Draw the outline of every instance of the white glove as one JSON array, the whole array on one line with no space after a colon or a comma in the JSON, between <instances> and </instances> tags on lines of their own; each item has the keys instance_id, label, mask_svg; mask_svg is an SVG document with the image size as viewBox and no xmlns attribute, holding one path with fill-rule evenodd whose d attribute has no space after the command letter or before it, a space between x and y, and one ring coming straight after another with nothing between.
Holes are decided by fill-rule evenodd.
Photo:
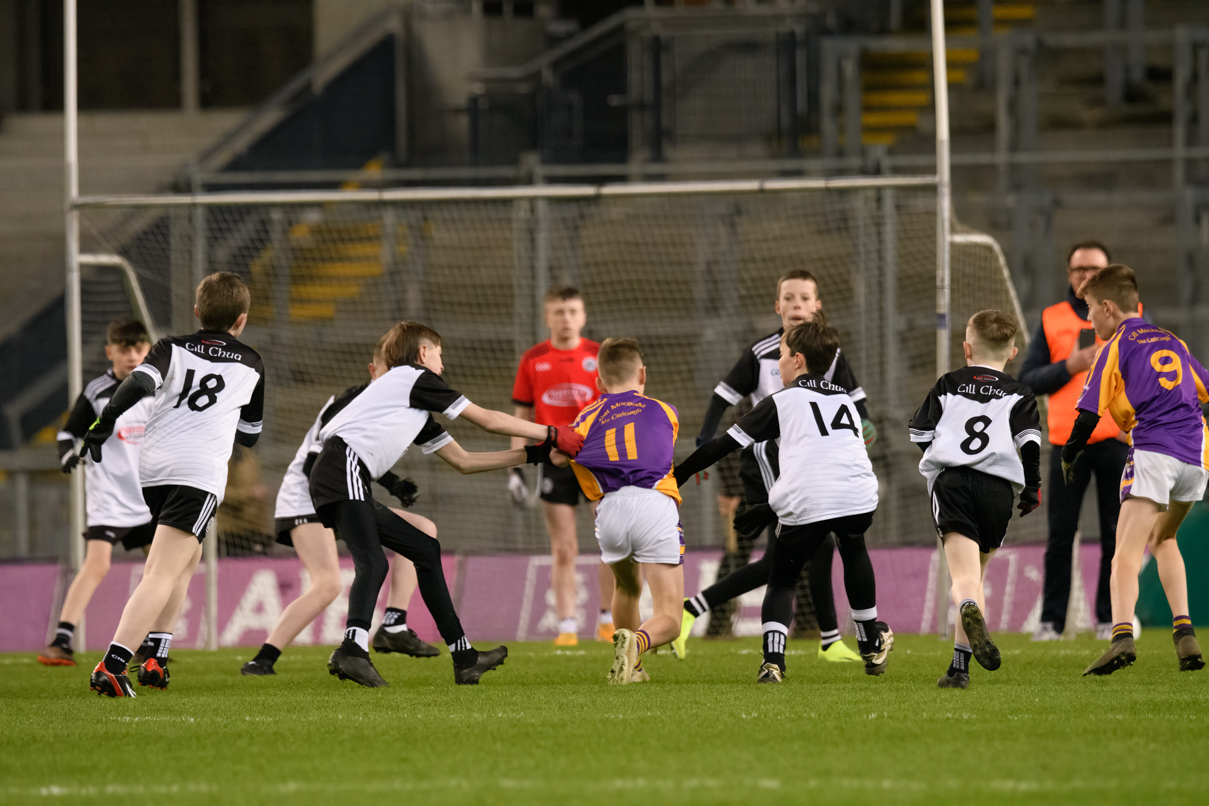
<instances>
[{"instance_id":1,"label":"white glove","mask_svg":"<svg viewBox=\"0 0 1209 806\"><path fill-rule=\"evenodd\" d=\"M513 468L509 474L508 479L508 491L513 500L517 505L524 506L528 503L529 492L521 468Z\"/></svg>"}]
</instances>

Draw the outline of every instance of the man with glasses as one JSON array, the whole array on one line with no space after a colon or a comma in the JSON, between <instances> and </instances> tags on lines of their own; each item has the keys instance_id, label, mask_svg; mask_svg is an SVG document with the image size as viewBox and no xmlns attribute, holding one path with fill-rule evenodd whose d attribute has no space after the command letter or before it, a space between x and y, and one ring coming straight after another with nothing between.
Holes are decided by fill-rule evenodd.
<instances>
[{"instance_id":1,"label":"man with glasses","mask_svg":"<svg viewBox=\"0 0 1209 806\"><path fill-rule=\"evenodd\" d=\"M1096 240L1075 244L1068 256L1068 288L1065 300L1044 309L1019 377L1037 395L1048 395L1048 437L1052 447L1047 495L1048 529L1042 614L1032 640L1058 640L1065 630L1072 571L1072 550L1084 494L1094 472L1099 515L1101 556L1095 608L1097 636L1106 640L1111 632L1111 604L1109 583L1120 503L1118 489L1128 451L1127 439L1110 418L1103 418L1092 434L1083 458L1069 484L1064 481L1061 465L1061 448L1070 435L1077 414L1076 404L1099 345L1090 321L1088 306L1082 297L1082 286L1094 273L1112 263L1107 248Z\"/></svg>"}]
</instances>

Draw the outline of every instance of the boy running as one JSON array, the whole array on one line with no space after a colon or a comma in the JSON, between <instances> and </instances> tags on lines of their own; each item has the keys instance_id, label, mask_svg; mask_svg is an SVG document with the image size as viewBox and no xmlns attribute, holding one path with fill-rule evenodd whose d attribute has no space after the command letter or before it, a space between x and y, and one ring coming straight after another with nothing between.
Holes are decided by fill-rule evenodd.
<instances>
[{"instance_id":1,"label":"boy running","mask_svg":"<svg viewBox=\"0 0 1209 806\"><path fill-rule=\"evenodd\" d=\"M984 582L986 567L1004 540L1017 494L1021 517L1040 507L1040 421L1032 391L1004 372L1004 366L1018 353L1014 343L1017 327L1012 317L1000 311L986 310L975 314L968 322L963 350L967 366L940 378L910 423L910 439L925 451L919 467L928 482L935 525L942 542L952 582L951 597L958 609L953 660L945 674L937 681L940 688L968 688L971 655L987 670L997 670L1002 662L999 651L991 639L984 618Z\"/></svg>"},{"instance_id":2,"label":"boy running","mask_svg":"<svg viewBox=\"0 0 1209 806\"><path fill-rule=\"evenodd\" d=\"M585 438L582 450L570 466L588 499L600 502L596 514L596 536L601 548L601 559L617 580L611 603L617 629L613 635L614 659L607 681L620 685L650 680L641 663L641 654L678 636L680 611L683 596L683 532L679 518L680 493L672 475L675 442L678 431L678 415L673 407L643 394L648 374L637 342L631 339L607 339L599 348L597 386L604 395L581 412L572 427ZM654 615L642 623L638 610L644 576L653 596Z\"/></svg>"},{"instance_id":3,"label":"boy running","mask_svg":"<svg viewBox=\"0 0 1209 806\"><path fill-rule=\"evenodd\" d=\"M701 447L713 438L726 409L748 396L753 406L783 387L778 367L782 337L790 328L822 316L822 304L816 278L806 270L794 270L779 278L774 309L783 321L781 329L755 342L714 390L696 446ZM779 476L779 446L774 440L745 447L741 455L740 474L743 487L743 502L734 521L739 556L724 556L721 568L727 568L749 559L755 540L777 519L768 504L769 492ZM835 610L831 570L835 542L827 538L819 547L817 556L810 558L807 582L821 635L818 657L831 662L860 661L860 657L841 642ZM686 658L688 636L696 617L767 583L770 554L767 550L760 561L742 566L697 595L685 601L681 633L671 646L678 658ZM847 389L858 411L865 445L871 445L877 434L865 408L865 394L843 354L838 350L822 377ZM776 536L769 534L770 547Z\"/></svg>"},{"instance_id":4,"label":"boy running","mask_svg":"<svg viewBox=\"0 0 1209 806\"><path fill-rule=\"evenodd\" d=\"M275 513L277 542L294 548L306 569L309 582L308 589L284 609L277 623L256 656L241 667L241 675L263 676L275 674L274 665L284 649L337 598L342 588L335 534L321 523L311 500L308 481L303 470L308 455L321 449L319 431L367 387L363 383L328 399L287 469L277 496ZM397 557L391 569L390 594L383 623L375 634L372 644L377 652L399 652L417 657L439 656L439 650L423 641L406 625L406 611L417 584L415 565L404 557ZM376 482L398 499L405 509L414 503L417 490L411 479L400 479L388 470ZM392 512L426 534L436 538L436 528L430 519L392 508ZM372 381L386 373L388 367L376 349L368 370Z\"/></svg>"},{"instance_id":5,"label":"boy running","mask_svg":"<svg viewBox=\"0 0 1209 806\"><path fill-rule=\"evenodd\" d=\"M1083 292L1097 336L1106 342L1098 353L1076 407L1080 412L1062 454L1063 471L1067 477L1105 410L1131 438L1131 446L1121 481L1121 506L1110 582L1113 621L1111 646L1085 670L1084 675L1107 675L1132 664L1137 657L1132 628L1143 552L1149 548L1173 614L1173 637L1180 671L1201 670L1205 664L1189 616L1186 570L1176 539L1178 528L1195 502L1203 499L1209 474L1209 434L1199 404L1209 401L1209 373L1190 353L1186 345L1170 332L1147 324L1139 315L1138 288L1134 271L1117 263L1099 271L1085 282Z\"/></svg>"},{"instance_id":6,"label":"boy running","mask_svg":"<svg viewBox=\"0 0 1209 806\"><path fill-rule=\"evenodd\" d=\"M877 505L877 483L860 428L858 408L846 389L815 370L833 366L839 347L839 332L814 320L789 328L781 339L778 368L784 389L765 398L724 435L701 447L674 470L679 484L740 447L779 439L781 475L768 491L768 504L778 518L777 539L770 542L767 587L762 609L765 657L756 682L781 683L785 673L785 645L797 582L804 566L832 532L836 536L845 574L845 585L856 626L858 645L868 675L881 675L887 668L887 655L893 646L893 633L885 623L877 620L875 575L863 540Z\"/></svg>"},{"instance_id":7,"label":"boy running","mask_svg":"<svg viewBox=\"0 0 1209 806\"><path fill-rule=\"evenodd\" d=\"M120 541L127 550L145 549L151 542L155 527L139 486L138 467L139 446L150 409L150 401L143 401L125 413L116 424L114 433L104 445L109 460L103 464L86 464L84 469L87 507L86 554L82 565L65 596L54 640L36 658L46 666L74 666L73 645L74 628L82 617L93 594L108 572L114 545ZM140 321L113 321L108 325L105 352L113 367L87 385L77 400L63 428L57 436L63 474L68 474L81 462L75 440L82 439L123 380L142 362L150 348L148 332Z\"/></svg>"},{"instance_id":8,"label":"boy running","mask_svg":"<svg viewBox=\"0 0 1209 806\"><path fill-rule=\"evenodd\" d=\"M139 473L145 502L157 524L142 578L125 607L112 643L90 677L90 689L111 697L135 696L125 671L140 640L175 596L183 597L201 554L201 542L223 496L232 442L251 447L261 434L264 399L264 370L260 355L237 340L247 322L251 294L237 275L218 272L205 278L197 287L195 311L202 328L192 335L162 338L151 350L143 363L126 376L83 439L94 463L103 461L103 447L117 427L117 419L145 398L154 395L139 457ZM169 674L160 661L167 655L170 635L138 667L139 684L166 689Z\"/></svg>"},{"instance_id":9,"label":"boy running","mask_svg":"<svg viewBox=\"0 0 1209 806\"><path fill-rule=\"evenodd\" d=\"M577 454L583 439L569 428L540 425L476 406L444 383L441 338L435 331L417 322L400 322L379 341L379 351L387 370L319 430L322 449L307 461L311 499L324 526L335 530L353 555L356 572L350 592L346 636L328 660L329 673L368 687L387 686L369 659L369 630L376 600L388 571L383 545L414 562L422 597L452 655L456 684L477 684L482 674L502 664L508 653L504 645L482 653L472 647L456 614L443 573L438 542L373 499L369 483L392 467L414 442L426 453L435 453L464 474L545 461L555 445L571 456ZM489 453L467 453L435 421L429 412L438 412L451 421L461 416L488 432L545 441L522 449Z\"/></svg>"},{"instance_id":10,"label":"boy running","mask_svg":"<svg viewBox=\"0 0 1209 806\"><path fill-rule=\"evenodd\" d=\"M597 398L597 343L580 335L586 322L584 302L578 290L570 287L550 289L545 298L545 320L551 338L527 350L520 360L512 394L516 418L559 426L570 425L580 412ZM569 468L546 463L539 467L538 486L552 553L551 582L559 624L554 646L576 646L578 641L576 614L577 590L576 558L579 550L574 510L581 498L580 486ZM598 640L612 641L613 617L607 605L613 594L613 573L602 563L598 568L600 607L595 630ZM509 475L508 490L517 504L526 504L529 494L522 468L514 468ZM524 446L524 439L514 438L510 446L516 450Z\"/></svg>"}]
</instances>

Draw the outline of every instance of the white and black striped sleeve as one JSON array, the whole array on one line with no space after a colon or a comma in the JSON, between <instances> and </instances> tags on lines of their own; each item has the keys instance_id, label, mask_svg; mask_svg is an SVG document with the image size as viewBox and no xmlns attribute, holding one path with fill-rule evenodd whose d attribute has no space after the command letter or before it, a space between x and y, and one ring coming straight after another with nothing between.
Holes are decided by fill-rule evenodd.
<instances>
[{"instance_id":1,"label":"white and black striped sleeve","mask_svg":"<svg viewBox=\"0 0 1209 806\"><path fill-rule=\"evenodd\" d=\"M746 447L751 444L777 438L780 434L780 429L776 403L771 395L762 400L747 414L742 417L726 433L738 442L741 447Z\"/></svg>"},{"instance_id":2,"label":"white and black striped sleeve","mask_svg":"<svg viewBox=\"0 0 1209 806\"><path fill-rule=\"evenodd\" d=\"M425 424L413 441L421 450L424 455L436 452L453 441L453 438L430 414Z\"/></svg>"},{"instance_id":3,"label":"white and black striped sleeve","mask_svg":"<svg viewBox=\"0 0 1209 806\"><path fill-rule=\"evenodd\" d=\"M448 419L456 419L471 402L458 392L449 388L440 376L425 369L412 386L408 403L409 407L440 413Z\"/></svg>"},{"instance_id":4,"label":"white and black striped sleeve","mask_svg":"<svg viewBox=\"0 0 1209 806\"><path fill-rule=\"evenodd\" d=\"M1034 395L1026 388L1022 388L1021 397L1013 407L1009 418L1009 422L1015 446L1018 450L1027 443L1034 442L1040 445L1041 437L1041 425Z\"/></svg>"},{"instance_id":5,"label":"white and black striped sleeve","mask_svg":"<svg viewBox=\"0 0 1209 806\"><path fill-rule=\"evenodd\" d=\"M848 361L842 351L837 351L836 358L834 362L834 376L827 379L845 388L854 403L860 403L866 399L866 395Z\"/></svg>"},{"instance_id":6,"label":"white and black striped sleeve","mask_svg":"<svg viewBox=\"0 0 1209 806\"><path fill-rule=\"evenodd\" d=\"M916 412L909 425L910 441L917 443L929 443L935 440L935 430L944 412L943 405L939 391L940 381L930 391L924 402Z\"/></svg>"},{"instance_id":7,"label":"white and black striped sleeve","mask_svg":"<svg viewBox=\"0 0 1209 806\"><path fill-rule=\"evenodd\" d=\"M162 386L171 364L173 345L171 337L165 337L157 342L148 353L142 364L135 368L134 372L142 372L152 379L156 392Z\"/></svg>"},{"instance_id":8,"label":"white and black striped sleeve","mask_svg":"<svg viewBox=\"0 0 1209 806\"><path fill-rule=\"evenodd\" d=\"M265 384L265 378L262 366L258 366L259 377L249 402L240 408L240 416L237 426L237 432L246 435L259 435L263 428L263 419Z\"/></svg>"},{"instance_id":9,"label":"white and black striped sleeve","mask_svg":"<svg viewBox=\"0 0 1209 806\"><path fill-rule=\"evenodd\" d=\"M742 398L755 392L759 384L759 359L753 349L747 349L723 380L714 388L714 393L731 405L737 404Z\"/></svg>"}]
</instances>

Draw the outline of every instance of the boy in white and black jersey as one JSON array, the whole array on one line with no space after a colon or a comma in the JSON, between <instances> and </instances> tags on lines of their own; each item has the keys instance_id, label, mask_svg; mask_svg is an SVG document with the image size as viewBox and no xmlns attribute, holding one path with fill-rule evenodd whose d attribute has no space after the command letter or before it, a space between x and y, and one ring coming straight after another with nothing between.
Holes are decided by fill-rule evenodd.
<instances>
[{"instance_id":1,"label":"boy in white and black jersey","mask_svg":"<svg viewBox=\"0 0 1209 806\"><path fill-rule=\"evenodd\" d=\"M144 499L157 525L142 579L128 601L110 647L90 678L91 690L113 697L135 695L125 672L137 643L174 595L183 596L201 555L201 542L223 496L232 443L253 446L262 430L265 380L261 356L238 340L247 322L251 294L237 275L221 272L206 277L197 288L195 309L202 329L192 335L162 338L122 383L85 436L85 447L95 462L103 462L103 446L114 431L117 419L145 398L154 396L140 451L139 473ZM171 638L167 634L154 655L139 665L139 683L165 689L169 673L157 659L166 657Z\"/></svg>"},{"instance_id":2,"label":"boy in white and black jersey","mask_svg":"<svg viewBox=\"0 0 1209 806\"><path fill-rule=\"evenodd\" d=\"M927 478L935 525L940 536L952 581L951 596L959 610L953 661L937 685L942 688L968 688L971 655L987 670L999 669L1001 657L988 632L983 613L985 607L983 582L987 565L1004 539L1017 495L1021 517L1039 507L1040 469L1040 422L1032 390L1003 371L1006 364L1018 353L1013 341L1018 328L1012 316L1000 311L984 310L968 321L963 349L967 365L940 378L910 423L910 438L925 451L919 470Z\"/></svg>"},{"instance_id":3,"label":"boy in white and black jersey","mask_svg":"<svg viewBox=\"0 0 1209 806\"><path fill-rule=\"evenodd\" d=\"M328 659L330 673L369 687L387 686L368 658L369 629L377 596L388 571L383 546L414 561L421 595L453 657L456 684L476 684L483 673L499 666L507 655L506 646L480 653L471 646L456 614L443 573L438 542L373 500L369 481L390 469L413 443L437 455L465 474L546 461L553 446L574 457L582 444L582 436L567 427L548 427L476 406L444 383L440 336L430 328L415 322L400 322L383 336L378 347L387 370L319 430L322 449L308 462L311 498L323 524L335 530L353 554L356 573L350 592L346 637ZM544 441L521 449L489 453L466 453L430 414L437 411L450 420L461 416L489 432Z\"/></svg>"},{"instance_id":4,"label":"boy in white and black jersey","mask_svg":"<svg viewBox=\"0 0 1209 806\"><path fill-rule=\"evenodd\" d=\"M368 387L363 384L329 397L286 470L277 496L275 510L276 542L293 548L303 563L309 583L307 590L286 606L256 656L241 667L241 675L266 676L275 674L274 665L286 647L333 602L343 589L335 533L321 523L312 501L304 466L308 456L321 450L319 434L323 426ZM377 652L398 652L416 657L436 657L440 650L423 641L407 626L406 612L417 585L416 569L411 561L399 555L392 564L389 596L383 623L374 635L373 646ZM413 506L418 491L415 483L387 471L376 482L397 498L404 509ZM436 537L436 526L429 518L391 507L392 512L425 534ZM377 349L368 367L371 380L375 380L388 370Z\"/></svg>"},{"instance_id":5,"label":"boy in white and black jersey","mask_svg":"<svg viewBox=\"0 0 1209 806\"><path fill-rule=\"evenodd\" d=\"M748 563L755 541L776 518L768 506L768 491L778 479L776 442L760 442L743 449L739 466L744 499L734 518L737 552L724 555L716 583L685 602L681 633L671 646L679 659L686 658L687 639L695 618L767 583L769 553L754 563ZM747 397L753 406L783 387L778 367L782 334L796 325L815 320L825 323L817 280L806 270L794 270L779 278L774 309L782 319L781 329L754 342L714 390L697 443L699 447L714 437L726 409ZM818 554L809 561L809 569L799 588L799 597L809 592L821 636L818 656L826 661L840 662L861 660L840 639L832 585L833 540L828 539L819 547ZM864 404L866 397L844 355L838 349L822 377L846 389L858 411L865 445L871 444L877 435ZM769 542L776 539L770 532Z\"/></svg>"},{"instance_id":6,"label":"boy in white and black jersey","mask_svg":"<svg viewBox=\"0 0 1209 806\"><path fill-rule=\"evenodd\" d=\"M845 584L857 630L858 645L868 675L880 675L885 671L887 654L893 647L893 633L885 623L877 620L875 577L863 539L876 510L878 484L866 451L857 407L845 388L811 371L815 367L831 367L840 342L838 332L813 320L787 330L781 341L778 366L784 389L765 398L724 435L704 445L674 470L679 484L736 449L768 440L779 440L781 474L768 492L768 503L778 518L777 539L770 544L768 585L763 605L764 659L757 682L779 683L785 673L785 644L796 585L803 567L832 532L836 537L845 571Z\"/></svg>"},{"instance_id":7,"label":"boy in white and black jersey","mask_svg":"<svg viewBox=\"0 0 1209 806\"><path fill-rule=\"evenodd\" d=\"M54 640L36 658L46 666L75 666L72 642L76 625L82 617L96 588L108 573L113 547L120 541L127 550L141 548L145 552L154 532L154 525L142 495L138 474L139 448L151 403L144 400L123 415L105 446L109 460L103 464L84 464L87 513L84 562L71 584L64 599ZM111 369L89 383L76 401L65 424L57 435L62 471L69 474L80 462L75 440L82 439L118 386L145 357L150 347L148 332L140 321L112 321L107 328L105 352L112 365Z\"/></svg>"}]
</instances>

